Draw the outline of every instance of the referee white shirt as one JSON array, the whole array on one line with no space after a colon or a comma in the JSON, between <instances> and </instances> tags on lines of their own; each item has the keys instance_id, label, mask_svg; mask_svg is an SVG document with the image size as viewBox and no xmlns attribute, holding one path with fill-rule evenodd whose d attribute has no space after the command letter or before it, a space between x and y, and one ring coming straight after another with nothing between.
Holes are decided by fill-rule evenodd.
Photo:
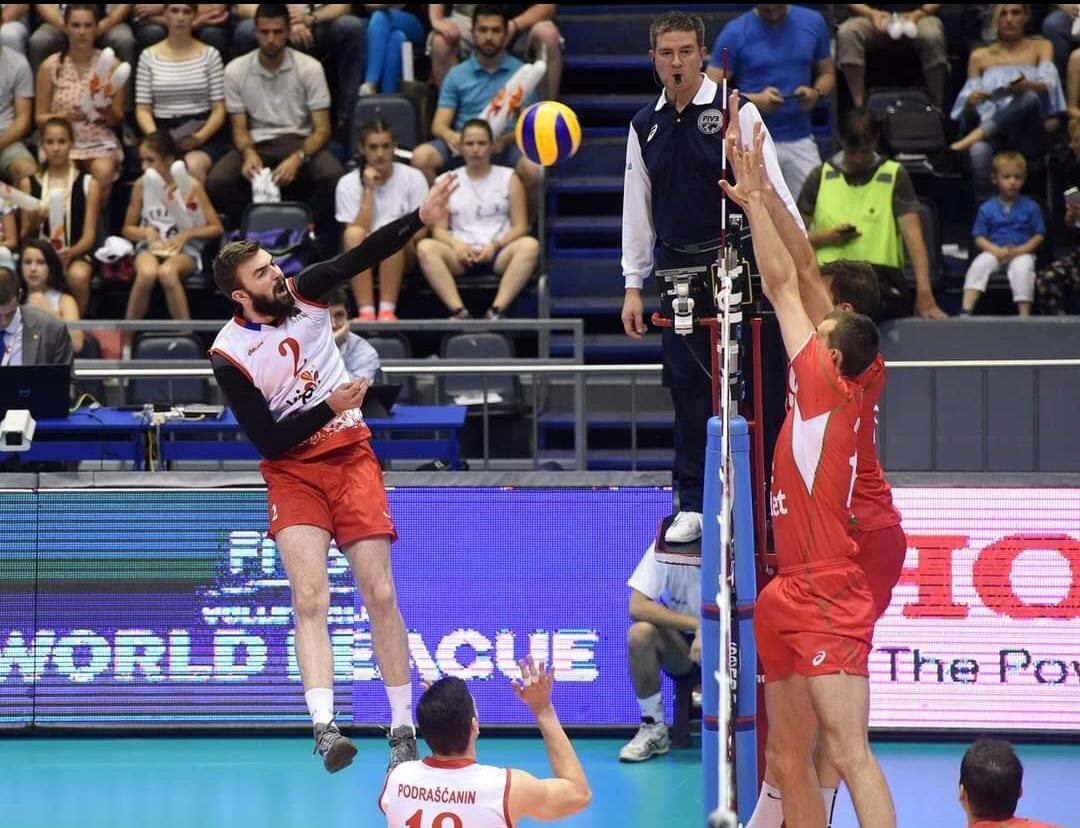
<instances>
[{"instance_id":1,"label":"referee white shirt","mask_svg":"<svg viewBox=\"0 0 1080 828\"><path fill-rule=\"evenodd\" d=\"M670 610L694 617L700 617L701 607L700 567L668 564L657 560L655 553L655 544L650 544L627 582L628 586L655 602L661 603Z\"/></svg>"}]
</instances>

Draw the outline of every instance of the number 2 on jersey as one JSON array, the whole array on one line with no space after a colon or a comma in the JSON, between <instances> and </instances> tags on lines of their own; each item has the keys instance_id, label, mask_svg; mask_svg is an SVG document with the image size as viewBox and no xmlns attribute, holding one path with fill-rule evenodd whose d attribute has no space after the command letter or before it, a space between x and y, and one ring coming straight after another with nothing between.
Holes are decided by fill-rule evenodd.
<instances>
[{"instance_id":1,"label":"number 2 on jersey","mask_svg":"<svg viewBox=\"0 0 1080 828\"><path fill-rule=\"evenodd\" d=\"M281 341L278 346L278 353L282 356L288 356L287 350L292 353L293 363L293 377L297 377L302 367L300 363L300 344L295 338L289 337ZM305 366L307 361L305 358L304 364Z\"/></svg>"},{"instance_id":2,"label":"number 2 on jersey","mask_svg":"<svg viewBox=\"0 0 1080 828\"><path fill-rule=\"evenodd\" d=\"M425 825L423 822L423 809L418 809L405 823L408 828L463 828L463 822L459 816L450 812L443 812L436 815L430 824Z\"/></svg>"}]
</instances>

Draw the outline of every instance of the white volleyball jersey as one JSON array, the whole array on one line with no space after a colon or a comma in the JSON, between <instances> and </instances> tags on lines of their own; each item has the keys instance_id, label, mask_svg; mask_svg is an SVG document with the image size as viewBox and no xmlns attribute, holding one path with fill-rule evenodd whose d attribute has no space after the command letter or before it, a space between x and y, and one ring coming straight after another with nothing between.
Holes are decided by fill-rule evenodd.
<instances>
[{"instance_id":1,"label":"white volleyball jersey","mask_svg":"<svg viewBox=\"0 0 1080 828\"><path fill-rule=\"evenodd\" d=\"M511 828L509 813L510 770L476 763L472 759L438 760L428 756L422 760L405 762L394 768L387 778L378 803L386 817L389 828Z\"/></svg>"},{"instance_id":2,"label":"white volleyball jersey","mask_svg":"<svg viewBox=\"0 0 1080 828\"><path fill-rule=\"evenodd\" d=\"M495 165L485 177L478 179L470 178L463 167L453 172L458 181L458 188L450 197L449 231L455 237L470 246L483 246L492 243L510 229L510 180L514 173L512 168Z\"/></svg>"},{"instance_id":3,"label":"white volleyball jersey","mask_svg":"<svg viewBox=\"0 0 1080 828\"><path fill-rule=\"evenodd\" d=\"M236 367L261 391L276 422L312 408L324 401L335 388L349 379L340 351L334 340L328 306L297 295L292 278L285 282L296 300L295 311L275 324L252 323L238 315L222 327L209 352L222 356ZM291 456L319 454L367 434L360 411L354 409L339 414L311 437L291 452ZM348 439L338 438L329 443L330 438L344 433ZM356 428L364 428L364 434L353 433Z\"/></svg>"}]
</instances>

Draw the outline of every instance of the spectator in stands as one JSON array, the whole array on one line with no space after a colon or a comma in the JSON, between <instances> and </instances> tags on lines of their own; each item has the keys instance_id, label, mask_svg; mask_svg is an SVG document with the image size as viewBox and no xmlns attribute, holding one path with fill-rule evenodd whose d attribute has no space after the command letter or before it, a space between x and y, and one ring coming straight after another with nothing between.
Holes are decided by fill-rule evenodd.
<instances>
[{"instance_id":1,"label":"spectator in stands","mask_svg":"<svg viewBox=\"0 0 1080 828\"><path fill-rule=\"evenodd\" d=\"M56 252L48 241L40 239L30 239L23 244L19 252L19 271L23 288L22 304L50 315L64 322L77 321L81 318L76 300L69 291L61 262ZM83 330L70 330L69 334L75 354L81 352L85 339Z\"/></svg>"},{"instance_id":2,"label":"spectator in stands","mask_svg":"<svg viewBox=\"0 0 1080 828\"><path fill-rule=\"evenodd\" d=\"M1028 6L1023 4L996 4L992 13L998 39L991 45L972 50L968 65L968 80L957 96L951 115L967 133L951 145L953 150L968 153L976 196L980 201L991 194L991 164L995 153L1008 149L1017 150L1030 160L1041 157L1044 153L1045 131L1035 125L1066 111L1066 103L1057 70L1052 61L1052 45L1044 39L1027 37L1023 30L1029 18Z\"/></svg>"},{"instance_id":3,"label":"spectator in stands","mask_svg":"<svg viewBox=\"0 0 1080 828\"><path fill-rule=\"evenodd\" d=\"M340 351L349 377L353 379L364 378L374 385L380 372L380 360L376 349L360 336L350 331L347 304L347 291L343 288L339 288L332 295L329 302L335 341Z\"/></svg>"},{"instance_id":4,"label":"spectator in stands","mask_svg":"<svg viewBox=\"0 0 1080 828\"><path fill-rule=\"evenodd\" d=\"M1059 71L1059 75L1064 75L1069 58L1076 45L1078 38L1073 35L1073 28L1080 16L1080 4L1052 4L1056 7L1045 18L1042 25L1042 35L1050 41L1053 48L1054 62Z\"/></svg>"},{"instance_id":5,"label":"spectator in stands","mask_svg":"<svg viewBox=\"0 0 1080 828\"><path fill-rule=\"evenodd\" d=\"M835 87L835 76L828 28L824 17L816 11L789 4L757 4L755 9L730 21L718 35L713 47L707 75L718 83L724 76L725 49L729 76L741 93L759 109L774 141L783 176L791 193L797 196L810 172L822 163L812 132L811 111L823 101L827 102Z\"/></svg>"},{"instance_id":6,"label":"spectator in stands","mask_svg":"<svg viewBox=\"0 0 1080 828\"><path fill-rule=\"evenodd\" d=\"M89 46L109 47L113 49L119 62L127 62L134 67L135 51L135 41L131 26L126 22L133 4L33 4L35 13L40 23L29 38L29 59L35 74L47 57L61 50L64 46L66 35L69 48L74 48L69 29L69 15L73 9L92 9L95 19ZM104 7L104 17L99 14Z\"/></svg>"},{"instance_id":7,"label":"spectator in stands","mask_svg":"<svg viewBox=\"0 0 1080 828\"><path fill-rule=\"evenodd\" d=\"M1006 151L994 156L992 177L997 194L980 205L972 231L975 246L981 251L972 262L965 277L961 316L971 315L991 276L1002 270L1006 270L1019 316L1029 316L1034 295L1035 271L1035 252L1045 239L1045 226L1040 208L1034 201L1020 194L1026 178L1026 163L1024 157L1015 151Z\"/></svg>"},{"instance_id":8,"label":"spectator in stands","mask_svg":"<svg viewBox=\"0 0 1080 828\"><path fill-rule=\"evenodd\" d=\"M1067 295L1071 293L1075 297L1080 297L1080 205L1067 201L1064 219L1065 231L1070 243L1069 252L1052 262L1037 274L1035 285L1035 312L1047 315L1065 315ZM1080 182L1080 120L1071 120L1069 125L1070 151L1061 176L1064 181L1074 185Z\"/></svg>"},{"instance_id":9,"label":"spectator in stands","mask_svg":"<svg viewBox=\"0 0 1080 828\"><path fill-rule=\"evenodd\" d=\"M0 366L10 366L71 363L73 359L72 341L65 324L54 316L31 306L20 306L21 292L19 278L10 268L0 267Z\"/></svg>"},{"instance_id":10,"label":"spectator in stands","mask_svg":"<svg viewBox=\"0 0 1080 828\"><path fill-rule=\"evenodd\" d=\"M184 280L202 267L202 248L208 240L220 237L223 231L221 221L202 185L196 180L192 181L191 197L197 204L197 211L189 211L172 175L171 166L180 152L167 132L159 131L144 137L139 148L140 161L145 174L135 182L124 222L123 236L136 243L135 275L127 305L125 319L142 319L146 314L154 284L160 281L172 319L190 319L190 314ZM125 347L130 347L133 332L125 331Z\"/></svg>"},{"instance_id":11,"label":"spectator in stands","mask_svg":"<svg viewBox=\"0 0 1080 828\"><path fill-rule=\"evenodd\" d=\"M368 4L367 8L371 11L366 30L366 65L364 81L359 90L359 95L369 95L377 93L392 94L399 92L402 77L402 47L407 41L415 46L422 46L424 39L423 26L418 18L409 11L394 5L379 6Z\"/></svg>"},{"instance_id":12,"label":"spectator in stands","mask_svg":"<svg viewBox=\"0 0 1080 828\"><path fill-rule=\"evenodd\" d=\"M335 69L336 85L333 98L336 105L338 125L348 124L354 109L365 66L363 54L367 22L352 13L352 4L282 4L287 7L289 44L295 49L312 55L321 63L326 63ZM255 30L261 6L254 4L239 4L233 7L237 17L241 19L235 28L233 42L234 54L241 55L255 48L257 37Z\"/></svg>"},{"instance_id":13,"label":"spectator in stands","mask_svg":"<svg viewBox=\"0 0 1080 828\"><path fill-rule=\"evenodd\" d=\"M30 33L29 18L29 12L31 4L1 4L0 9L0 46L25 56L28 41Z\"/></svg>"},{"instance_id":14,"label":"spectator in stands","mask_svg":"<svg viewBox=\"0 0 1080 828\"><path fill-rule=\"evenodd\" d=\"M890 23L894 21L909 28L914 25L914 34L930 99L938 108L943 108L949 64L945 31L937 12L943 4L889 4L881 6L872 6L864 4L847 4L853 15L840 25L837 32L837 63L843 73L856 108L862 108L866 101L866 59L868 51L880 48L892 38L889 32Z\"/></svg>"},{"instance_id":15,"label":"spectator in stands","mask_svg":"<svg viewBox=\"0 0 1080 828\"><path fill-rule=\"evenodd\" d=\"M109 106L103 110L83 111L83 96L91 81L101 50L94 48L97 26L97 7L90 4L68 4L64 11L64 31L68 39L63 50L46 58L38 68L36 79L35 122L40 129L52 118L61 118L71 122L74 133L74 143L69 156L94 177L100 189L102 206L106 206L123 155L115 130L124 121L122 90L115 90ZM121 62L114 58L110 74Z\"/></svg>"},{"instance_id":16,"label":"spectator in stands","mask_svg":"<svg viewBox=\"0 0 1080 828\"><path fill-rule=\"evenodd\" d=\"M227 53L231 44L231 33L229 25L229 4L198 4L193 6L195 12L190 28L194 36L223 55ZM166 11L168 4L135 4L132 14L137 45L141 51L165 39L170 33Z\"/></svg>"},{"instance_id":17,"label":"spectator in stands","mask_svg":"<svg viewBox=\"0 0 1080 828\"><path fill-rule=\"evenodd\" d=\"M655 544L650 544L626 584L630 587L629 615L632 622L627 633L628 657L631 675L641 714L641 725L632 740L620 749L619 760L630 762L640 762L669 751L670 741L664 715L664 705L661 690L661 669L676 677L690 674L701 661L700 618L701 614L700 567L663 563L656 558Z\"/></svg>"},{"instance_id":18,"label":"spectator in stands","mask_svg":"<svg viewBox=\"0 0 1080 828\"><path fill-rule=\"evenodd\" d=\"M140 55L135 82L136 121L145 136L160 130L168 132L182 152L185 163L191 174L204 182L211 166L228 151L227 137L223 129L226 119L224 96L224 67L219 50L194 39L191 27L198 11L195 4L165 4L163 14L169 32L166 39L144 50Z\"/></svg>"},{"instance_id":19,"label":"spectator in stands","mask_svg":"<svg viewBox=\"0 0 1080 828\"><path fill-rule=\"evenodd\" d=\"M457 166L450 157L461 155L462 132L465 123L480 116L487 105L521 65L521 61L506 52L505 47L508 16L503 6L476 5L473 12L472 33L475 51L469 59L450 70L442 83L431 129L434 140L419 146L413 152L412 165L424 172L429 181L433 181L437 172L448 166ZM515 169L523 184L530 189L539 181L539 167L522 156L515 143L514 121L510 121L505 132L496 137L492 150L494 163ZM523 107L537 99L535 91L522 102Z\"/></svg>"},{"instance_id":20,"label":"spectator in stands","mask_svg":"<svg viewBox=\"0 0 1080 828\"><path fill-rule=\"evenodd\" d=\"M251 202L251 190L243 182L252 179L264 165L273 167L273 178L285 199L302 201L313 208L318 226L326 233L333 218L333 190L344 169L325 149L331 137L330 96L323 68L314 58L287 46L289 31L289 13L283 4L261 4L254 23L260 49L232 60L225 69L225 101L232 125L235 148L214 165L206 181L210 198L237 224L244 206Z\"/></svg>"},{"instance_id":21,"label":"spectator in stands","mask_svg":"<svg viewBox=\"0 0 1080 828\"><path fill-rule=\"evenodd\" d=\"M544 98L550 100L556 99L560 88L563 60L563 40L554 20L558 4L511 4L502 6L506 11L506 49L518 58L536 60L543 57L548 65L545 80ZM448 15L443 4L428 4L429 18L432 28L430 47L433 84L440 86L449 71L458 61L467 57L474 48L473 25L476 6L452 6Z\"/></svg>"},{"instance_id":22,"label":"spectator in stands","mask_svg":"<svg viewBox=\"0 0 1080 828\"><path fill-rule=\"evenodd\" d=\"M1003 740L980 738L972 744L965 753L961 762L959 800L967 816L967 828L1056 828L1049 824L1015 816L1017 804L1022 795L1023 767L1011 744Z\"/></svg>"},{"instance_id":23,"label":"spectator in stands","mask_svg":"<svg viewBox=\"0 0 1080 828\"><path fill-rule=\"evenodd\" d=\"M882 293L882 316L904 316L912 312L910 295L903 272L905 246L913 268L916 283L914 313L922 318L941 319L947 316L936 303L929 277L929 260L922 229L918 200L910 176L898 162L880 156L875 151L879 136L877 123L865 110L852 110L843 119L840 131L842 151L810 174L798 198L798 206L809 230L809 239L821 264L837 260L864 261L873 265Z\"/></svg>"},{"instance_id":24,"label":"spectator in stands","mask_svg":"<svg viewBox=\"0 0 1080 828\"><path fill-rule=\"evenodd\" d=\"M85 316L89 305L92 268L89 255L95 243L102 206L101 185L93 176L79 170L71 157L75 134L71 122L54 116L46 121L40 132L41 149L45 157L45 169L27 181L27 191L42 202L38 211L22 211L22 239L37 237L48 240L56 250L64 269L67 283L78 304L80 314Z\"/></svg>"},{"instance_id":25,"label":"spectator in stands","mask_svg":"<svg viewBox=\"0 0 1080 828\"><path fill-rule=\"evenodd\" d=\"M345 225L343 243L346 249L357 246L372 232L418 208L428 190L427 180L420 171L394 160L395 141L390 125L381 119L364 124L360 131L357 150L361 166L341 177L336 187L335 206L337 221ZM416 251L415 240L423 236L422 231L401 250L378 263L380 298L376 317L373 273L369 269L357 275L350 281L360 321L395 321L398 297L405 272L415 263Z\"/></svg>"},{"instance_id":26,"label":"spectator in stands","mask_svg":"<svg viewBox=\"0 0 1080 828\"><path fill-rule=\"evenodd\" d=\"M23 142L31 131L33 119L33 78L27 59L5 43L0 43L0 178L19 187L38 170L33 157Z\"/></svg>"},{"instance_id":27,"label":"spectator in stands","mask_svg":"<svg viewBox=\"0 0 1080 828\"><path fill-rule=\"evenodd\" d=\"M13 252L19 245L18 222L16 216L16 209L14 205L7 203L0 205L0 264L6 266L11 263Z\"/></svg>"},{"instance_id":28,"label":"spectator in stands","mask_svg":"<svg viewBox=\"0 0 1080 828\"><path fill-rule=\"evenodd\" d=\"M512 302L533 276L539 254L539 242L527 234L527 212L524 187L512 168L492 165L494 140L490 126L485 120L475 119L464 123L461 133L461 146L466 166L451 173L458 178L459 186L450 199L450 217L432 227L432 237L419 242L417 252L421 269L433 289L449 310L451 319L471 319L453 279L471 270L493 270L501 278L495 298L485 315L487 319L502 319Z\"/></svg>"}]
</instances>

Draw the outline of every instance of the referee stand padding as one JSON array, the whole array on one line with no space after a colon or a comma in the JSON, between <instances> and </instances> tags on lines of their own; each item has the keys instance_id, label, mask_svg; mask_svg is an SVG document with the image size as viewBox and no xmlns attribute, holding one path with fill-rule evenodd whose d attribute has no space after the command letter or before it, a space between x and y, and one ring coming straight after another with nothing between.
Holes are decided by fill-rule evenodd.
<instances>
[{"instance_id":1,"label":"referee stand padding","mask_svg":"<svg viewBox=\"0 0 1080 828\"><path fill-rule=\"evenodd\" d=\"M736 703L734 709L734 757L737 798L741 822L747 822L756 800L758 787L757 685L757 661L753 633L753 610L757 593L752 491L750 467L751 443L747 420L734 414L730 421L730 447L733 485L732 510L732 531L734 551L734 618L728 621L732 624L731 639L737 653ZM705 470L702 548L702 692L703 696L702 765L705 778L705 814L711 813L717 807L719 762L726 760L727 734L718 733L719 690L715 675L720 666L720 614L717 602L720 563L719 536L719 517L722 503L721 460L722 418L714 417L709 420Z\"/></svg>"}]
</instances>

